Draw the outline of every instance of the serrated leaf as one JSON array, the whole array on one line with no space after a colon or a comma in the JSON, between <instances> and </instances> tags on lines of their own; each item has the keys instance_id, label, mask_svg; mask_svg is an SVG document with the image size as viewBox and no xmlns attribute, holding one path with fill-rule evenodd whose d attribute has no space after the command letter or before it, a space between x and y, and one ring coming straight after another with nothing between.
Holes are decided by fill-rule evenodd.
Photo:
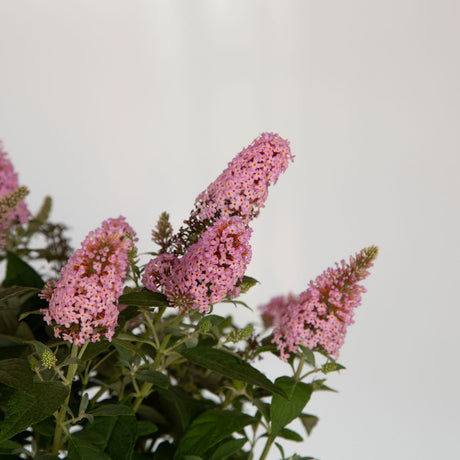
<instances>
[{"instance_id":1,"label":"serrated leaf","mask_svg":"<svg viewBox=\"0 0 460 460\"><path fill-rule=\"evenodd\" d=\"M10 387L26 391L32 386L34 374L30 368L29 363L23 359L7 359L0 362L0 382Z\"/></svg>"},{"instance_id":2,"label":"serrated leaf","mask_svg":"<svg viewBox=\"0 0 460 460\"><path fill-rule=\"evenodd\" d=\"M202 455L215 445L235 432L239 431L255 420L251 417L240 412L228 411L209 410L199 415L192 423L184 435L180 440L173 460L182 460L185 454Z\"/></svg>"},{"instance_id":3,"label":"serrated leaf","mask_svg":"<svg viewBox=\"0 0 460 460\"><path fill-rule=\"evenodd\" d=\"M211 457L210 460L224 460L231 455L241 451L244 445L247 441L244 437L239 439L232 439L221 444L216 450Z\"/></svg>"},{"instance_id":4,"label":"serrated leaf","mask_svg":"<svg viewBox=\"0 0 460 460\"><path fill-rule=\"evenodd\" d=\"M9 438L25 430L30 426L46 418L60 408L65 401L69 390L59 382L39 382L29 386L27 391L21 390L16 390L10 397L6 411L4 420L1 426L0 438L0 442Z\"/></svg>"},{"instance_id":5,"label":"serrated leaf","mask_svg":"<svg viewBox=\"0 0 460 460\"><path fill-rule=\"evenodd\" d=\"M312 385L301 382L298 382L292 378L283 376L279 378L274 383L288 395L288 400L275 395L273 397L270 410L271 426L270 437L274 440L281 430L293 420L299 416L311 397L312 389Z\"/></svg>"},{"instance_id":6,"label":"serrated leaf","mask_svg":"<svg viewBox=\"0 0 460 460\"><path fill-rule=\"evenodd\" d=\"M313 429L317 424L319 422L319 418L316 416L309 414L301 414L300 417L299 417L307 433L307 435L311 435L311 433Z\"/></svg>"},{"instance_id":7,"label":"serrated leaf","mask_svg":"<svg viewBox=\"0 0 460 460\"><path fill-rule=\"evenodd\" d=\"M284 397L286 396L284 392L280 387L275 385L262 373L240 358L226 351L209 347L200 346L193 348L181 350L179 353L189 361L206 368L214 371L232 379L240 380L260 387Z\"/></svg>"},{"instance_id":8,"label":"serrated leaf","mask_svg":"<svg viewBox=\"0 0 460 460\"><path fill-rule=\"evenodd\" d=\"M134 306L152 307L157 306L170 306L165 295L160 293L156 293L145 289L144 290L135 292L131 292L123 295L119 297L118 301L119 305Z\"/></svg>"},{"instance_id":9,"label":"serrated leaf","mask_svg":"<svg viewBox=\"0 0 460 460\"><path fill-rule=\"evenodd\" d=\"M13 253L8 251L7 254L7 268L6 277L3 284L5 287L20 286L30 287L42 289L44 285L44 282L38 273L29 265Z\"/></svg>"}]
</instances>

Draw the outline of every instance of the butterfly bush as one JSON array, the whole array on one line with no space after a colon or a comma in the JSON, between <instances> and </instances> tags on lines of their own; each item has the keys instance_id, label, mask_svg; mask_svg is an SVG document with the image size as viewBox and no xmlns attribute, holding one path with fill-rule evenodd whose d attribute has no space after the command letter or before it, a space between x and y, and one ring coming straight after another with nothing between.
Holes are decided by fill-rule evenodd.
<instances>
[{"instance_id":1,"label":"butterfly bush","mask_svg":"<svg viewBox=\"0 0 460 460\"><path fill-rule=\"evenodd\" d=\"M11 162L3 148L1 141L0 144L0 247L4 247L6 242L5 237L5 232L13 223L26 223L29 219L31 215L24 200L25 196L27 196L28 192L26 187L20 187L18 183L18 176Z\"/></svg>"},{"instance_id":2,"label":"butterfly bush","mask_svg":"<svg viewBox=\"0 0 460 460\"><path fill-rule=\"evenodd\" d=\"M266 305L261 307L264 316L268 321L268 325L275 325L273 342L277 344L281 359L286 361L292 353L297 353L299 344L312 350L320 349L337 358L344 341L348 326L353 323L354 309L361 303L361 294L366 291L364 286L357 284L369 274L368 270L372 265L377 253L377 248L372 246L359 252L347 262L343 260L333 268L329 268L314 280L310 282L308 289L299 295L297 299L290 297L278 297L273 299Z\"/></svg>"},{"instance_id":3,"label":"butterfly bush","mask_svg":"<svg viewBox=\"0 0 460 460\"><path fill-rule=\"evenodd\" d=\"M180 259L172 254L161 254L147 264L143 278L143 284L152 291L163 292L171 303L177 306L182 310L197 309L201 312L208 312L211 304L218 303L227 295L231 297L239 295L239 289L236 285L237 281L241 280L251 259L251 248L249 241L252 230L237 216L220 218L203 232L197 242L189 247L185 255Z\"/></svg>"},{"instance_id":4,"label":"butterfly bush","mask_svg":"<svg viewBox=\"0 0 460 460\"><path fill-rule=\"evenodd\" d=\"M81 248L75 251L61 271L61 278L56 282L48 283L41 296L49 301L49 309L43 311L45 321L50 325L54 325L55 337L61 338L79 346L90 340L94 342L101 340L101 334L110 340L114 334L119 311L118 306L118 297L123 293L123 283L127 272L129 252L133 249L133 240L135 233L131 227L127 224L123 216L116 219L109 219L103 222L100 228L90 232L83 242Z\"/></svg>"},{"instance_id":5,"label":"butterfly bush","mask_svg":"<svg viewBox=\"0 0 460 460\"><path fill-rule=\"evenodd\" d=\"M105 220L100 227L90 232L73 255L62 233L66 227L48 221L52 199L47 198L39 212L32 218L23 200L28 190L20 186L10 161L0 147L0 261L6 261L6 277L0 284L0 306L7 306L8 321L0 321L0 333L6 344L20 345L0 347L0 386L6 386L14 404L3 404L0 437L1 450L8 457L14 457L20 449L26 458L80 458L83 451L96 458L152 458L253 459L266 460L275 442L284 458L288 458L278 438L298 439L302 437L288 427L292 421L301 419L308 435L318 419L305 408L314 392L328 387L316 376L343 369L336 359L365 288L359 283L367 276L378 251L373 245L320 274L301 295L277 296L261 308L265 328L256 332L253 324L240 327L215 304L231 301L236 307L248 305L238 297L259 283L245 273L252 256L250 224L264 205L270 188L293 160L288 141L273 133L263 133L229 163L225 171L196 198L192 211L176 233L164 211L152 232L152 239L159 249L142 264L135 248L136 234L123 216ZM290 371L272 381L252 364L272 353L289 362ZM49 302L46 310L35 292L55 273L60 273L59 279L48 281L39 296ZM25 412L33 398L37 410ZM37 321L36 312L41 312L45 321ZM100 444L95 434L110 441ZM178 413L187 419L178 425Z\"/></svg>"}]
</instances>

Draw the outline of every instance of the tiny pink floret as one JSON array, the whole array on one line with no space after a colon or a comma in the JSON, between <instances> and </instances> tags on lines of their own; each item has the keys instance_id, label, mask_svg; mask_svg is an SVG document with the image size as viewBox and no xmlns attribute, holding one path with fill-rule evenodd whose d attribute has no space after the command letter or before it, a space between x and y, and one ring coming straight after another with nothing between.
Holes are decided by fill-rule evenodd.
<instances>
[{"instance_id":1,"label":"tiny pink floret","mask_svg":"<svg viewBox=\"0 0 460 460\"><path fill-rule=\"evenodd\" d=\"M103 335L110 341L113 337L118 317L118 298L123 292L123 283L127 272L129 251L133 249L133 241L136 232L126 223L125 218L120 216L116 219L109 219L103 222L99 228L89 233L83 242L81 248L75 251L61 271L61 279L55 283L48 283L40 296L49 300L49 310L42 310L46 322L54 327L55 337L62 338L80 347L89 340L93 342L100 341Z\"/></svg>"}]
</instances>

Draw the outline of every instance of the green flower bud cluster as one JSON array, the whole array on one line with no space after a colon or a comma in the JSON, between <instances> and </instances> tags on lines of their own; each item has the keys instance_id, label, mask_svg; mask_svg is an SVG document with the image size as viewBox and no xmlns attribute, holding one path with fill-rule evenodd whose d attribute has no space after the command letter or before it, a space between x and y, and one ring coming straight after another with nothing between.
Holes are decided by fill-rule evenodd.
<instances>
[{"instance_id":1,"label":"green flower bud cluster","mask_svg":"<svg viewBox=\"0 0 460 460\"><path fill-rule=\"evenodd\" d=\"M242 340L245 340L250 337L253 333L254 329L253 325L250 325L240 330L235 330L230 332L227 336L227 341L232 341L230 342L236 343Z\"/></svg>"},{"instance_id":2,"label":"green flower bud cluster","mask_svg":"<svg viewBox=\"0 0 460 460\"><path fill-rule=\"evenodd\" d=\"M42 353L41 358L41 362L44 367L48 369L50 369L54 367L57 361L57 359L55 355L48 349L47 349Z\"/></svg>"},{"instance_id":3,"label":"green flower bud cluster","mask_svg":"<svg viewBox=\"0 0 460 460\"><path fill-rule=\"evenodd\" d=\"M205 334L205 333L209 332L212 327L212 322L209 320L205 320L199 323L199 330L201 334Z\"/></svg>"}]
</instances>

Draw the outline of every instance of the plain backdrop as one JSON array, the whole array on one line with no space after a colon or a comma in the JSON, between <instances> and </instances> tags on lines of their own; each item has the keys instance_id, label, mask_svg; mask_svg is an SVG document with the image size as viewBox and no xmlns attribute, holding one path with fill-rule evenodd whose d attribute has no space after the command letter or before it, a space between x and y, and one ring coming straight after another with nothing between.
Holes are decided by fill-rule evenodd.
<instances>
[{"instance_id":1,"label":"plain backdrop","mask_svg":"<svg viewBox=\"0 0 460 460\"><path fill-rule=\"evenodd\" d=\"M30 187L29 206L35 212L46 194L54 197L53 220L69 224L74 247L105 218L124 215L139 234L141 251L153 250L149 233L161 211L170 211L176 229L191 210L195 197L224 169L233 156L265 130L289 139L296 160L271 190L265 207L253 225L253 259L247 273L262 282L245 297L256 311L230 310L240 324L261 322L256 307L281 293L304 291L309 281L335 262L373 243L380 246L380 255L366 284L367 290L339 358L347 369L327 381L340 392L315 394L308 409L322 419L312 435L301 444L285 441L286 452L315 456L323 460L460 459L459 339L460 185L460 4L457 0L419 1L211 0L207 1L99 0L0 0L0 136L19 173L20 183ZM276 358L258 364L272 379L287 369ZM280 458L274 450L270 459Z\"/></svg>"}]
</instances>

